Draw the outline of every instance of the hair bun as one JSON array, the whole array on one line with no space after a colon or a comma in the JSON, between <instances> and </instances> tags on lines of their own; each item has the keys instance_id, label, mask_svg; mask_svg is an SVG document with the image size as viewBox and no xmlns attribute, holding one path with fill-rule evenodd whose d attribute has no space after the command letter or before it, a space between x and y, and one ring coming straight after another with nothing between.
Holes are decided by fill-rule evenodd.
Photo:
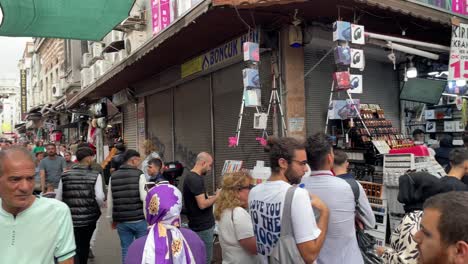
<instances>
[{"instance_id":1,"label":"hair bun","mask_svg":"<svg viewBox=\"0 0 468 264\"><path fill-rule=\"evenodd\" d=\"M274 146L279 144L279 139L277 137L272 136L268 137L267 142L267 143L264 147L265 152L270 152Z\"/></svg>"}]
</instances>

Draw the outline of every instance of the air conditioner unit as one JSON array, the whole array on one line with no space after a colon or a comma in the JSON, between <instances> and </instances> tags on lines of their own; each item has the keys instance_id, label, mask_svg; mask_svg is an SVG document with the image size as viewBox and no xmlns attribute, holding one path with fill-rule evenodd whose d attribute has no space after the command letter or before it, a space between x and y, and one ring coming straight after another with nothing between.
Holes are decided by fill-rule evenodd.
<instances>
[{"instance_id":1,"label":"air conditioner unit","mask_svg":"<svg viewBox=\"0 0 468 264\"><path fill-rule=\"evenodd\" d=\"M147 36L146 32L134 31L128 33L125 37L125 48L127 55L130 55L142 45L146 42L147 38Z\"/></svg>"},{"instance_id":2,"label":"air conditioner unit","mask_svg":"<svg viewBox=\"0 0 468 264\"><path fill-rule=\"evenodd\" d=\"M101 76L111 68L112 66L111 62L104 60L99 60L95 63L95 66L94 70L96 79Z\"/></svg>"},{"instance_id":3,"label":"air conditioner unit","mask_svg":"<svg viewBox=\"0 0 468 264\"><path fill-rule=\"evenodd\" d=\"M108 36L109 36L109 39L110 43L108 44L115 42L124 40L124 33L122 31L112 30Z\"/></svg>"},{"instance_id":4,"label":"air conditioner unit","mask_svg":"<svg viewBox=\"0 0 468 264\"><path fill-rule=\"evenodd\" d=\"M93 42L91 45L92 54L92 58L93 60L97 59L101 59L103 58L102 56L103 50L104 48L102 43L98 42Z\"/></svg>"},{"instance_id":5,"label":"air conditioner unit","mask_svg":"<svg viewBox=\"0 0 468 264\"><path fill-rule=\"evenodd\" d=\"M60 83L54 83L52 86L52 93L53 97L54 97L58 98L63 96L63 90L61 86L60 87Z\"/></svg>"},{"instance_id":6,"label":"air conditioner unit","mask_svg":"<svg viewBox=\"0 0 468 264\"><path fill-rule=\"evenodd\" d=\"M96 64L92 64L89 68L90 82L89 84L91 84L99 77L97 76L96 75L96 70L95 72Z\"/></svg>"},{"instance_id":7,"label":"air conditioner unit","mask_svg":"<svg viewBox=\"0 0 468 264\"><path fill-rule=\"evenodd\" d=\"M115 56L114 54L118 52L114 52L112 53L106 53L104 54L104 58L105 60L111 62L109 63L114 64L115 60Z\"/></svg>"},{"instance_id":8,"label":"air conditioner unit","mask_svg":"<svg viewBox=\"0 0 468 264\"><path fill-rule=\"evenodd\" d=\"M84 53L82 56L82 68L89 67L92 59L92 54L90 53Z\"/></svg>"},{"instance_id":9,"label":"air conditioner unit","mask_svg":"<svg viewBox=\"0 0 468 264\"><path fill-rule=\"evenodd\" d=\"M91 82L91 72L90 68L83 68L81 71L81 87L84 88L88 86Z\"/></svg>"}]
</instances>

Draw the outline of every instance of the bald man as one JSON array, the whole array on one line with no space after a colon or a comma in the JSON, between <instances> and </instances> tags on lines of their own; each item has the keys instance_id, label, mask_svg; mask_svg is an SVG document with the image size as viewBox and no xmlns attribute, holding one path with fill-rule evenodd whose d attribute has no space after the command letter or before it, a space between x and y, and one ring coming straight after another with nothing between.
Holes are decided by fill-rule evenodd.
<instances>
[{"instance_id":1,"label":"bald man","mask_svg":"<svg viewBox=\"0 0 468 264\"><path fill-rule=\"evenodd\" d=\"M35 165L30 154L26 149L14 147L0 152L0 238L0 258L2 263L55 264L74 264L73 257L75 253L75 245L72 220L69 208L63 203L59 201L42 197L37 197L32 194L34 189Z\"/></svg>"},{"instance_id":2,"label":"bald man","mask_svg":"<svg viewBox=\"0 0 468 264\"><path fill-rule=\"evenodd\" d=\"M214 196L207 196L203 178L212 169L213 159L210 153L200 152L197 157L195 166L185 178L183 188L183 196L189 222L189 227L198 234L205 244L207 261L206 263L211 263L213 240L213 234L215 223L213 212L213 205L219 196L219 189Z\"/></svg>"}]
</instances>

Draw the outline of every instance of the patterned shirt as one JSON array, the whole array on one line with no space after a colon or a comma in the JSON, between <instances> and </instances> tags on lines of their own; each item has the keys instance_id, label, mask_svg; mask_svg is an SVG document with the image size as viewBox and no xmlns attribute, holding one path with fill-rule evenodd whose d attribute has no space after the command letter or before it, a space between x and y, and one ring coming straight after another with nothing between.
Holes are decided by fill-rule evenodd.
<instances>
[{"instance_id":1,"label":"patterned shirt","mask_svg":"<svg viewBox=\"0 0 468 264\"><path fill-rule=\"evenodd\" d=\"M384 253L382 256L384 263L399 264L417 264L419 254L417 248L417 244L414 239L414 235L419 231L423 212L418 210L405 215L400 224L394 231L392 234L391 243L391 248L386 248Z\"/></svg>"}]
</instances>

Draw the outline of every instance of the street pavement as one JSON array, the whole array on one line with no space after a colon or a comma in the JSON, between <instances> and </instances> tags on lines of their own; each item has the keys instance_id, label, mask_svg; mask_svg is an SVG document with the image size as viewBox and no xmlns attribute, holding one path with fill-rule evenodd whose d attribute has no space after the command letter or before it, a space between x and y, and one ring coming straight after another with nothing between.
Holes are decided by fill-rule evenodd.
<instances>
[{"instance_id":1,"label":"street pavement","mask_svg":"<svg viewBox=\"0 0 468 264\"><path fill-rule=\"evenodd\" d=\"M95 258L88 261L89 264L121 264L121 255L120 240L116 230L112 230L109 222L106 217L107 213L106 209L104 209L101 216L99 225L98 230L96 242L95 246L93 250Z\"/></svg>"}]
</instances>

